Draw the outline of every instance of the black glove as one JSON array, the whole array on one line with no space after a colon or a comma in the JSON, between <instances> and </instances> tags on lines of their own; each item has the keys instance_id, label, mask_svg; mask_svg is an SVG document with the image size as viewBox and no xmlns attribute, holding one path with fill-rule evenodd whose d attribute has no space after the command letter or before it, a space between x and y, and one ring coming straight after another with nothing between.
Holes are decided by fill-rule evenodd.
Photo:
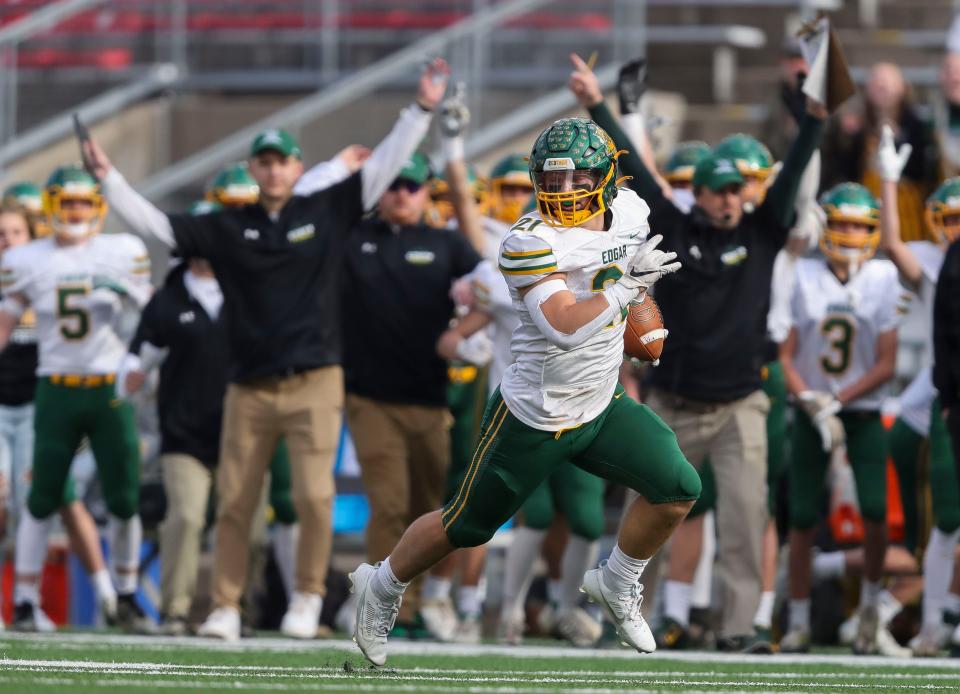
<instances>
[{"instance_id":1,"label":"black glove","mask_svg":"<svg viewBox=\"0 0 960 694\"><path fill-rule=\"evenodd\" d=\"M790 86L787 82L781 82L781 99L784 106L798 125L806 112L806 96L802 91L806 75L805 71L797 74L797 85L795 89Z\"/></svg>"},{"instance_id":2,"label":"black glove","mask_svg":"<svg viewBox=\"0 0 960 694\"><path fill-rule=\"evenodd\" d=\"M617 89L621 114L633 113L637 111L640 100L645 92L647 87L645 82L647 69L647 64L645 58L637 58L624 64L619 71Z\"/></svg>"}]
</instances>

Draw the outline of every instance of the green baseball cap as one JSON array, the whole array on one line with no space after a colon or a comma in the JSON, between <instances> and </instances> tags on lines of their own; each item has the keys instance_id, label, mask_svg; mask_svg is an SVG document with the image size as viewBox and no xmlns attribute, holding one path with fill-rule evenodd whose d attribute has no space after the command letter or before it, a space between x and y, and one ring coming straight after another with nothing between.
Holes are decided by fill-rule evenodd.
<instances>
[{"instance_id":1,"label":"green baseball cap","mask_svg":"<svg viewBox=\"0 0 960 694\"><path fill-rule=\"evenodd\" d=\"M403 167L397 175L395 179L403 179L412 181L420 185L425 184L432 176L432 172L426 156L416 151L405 163Z\"/></svg>"},{"instance_id":2,"label":"green baseball cap","mask_svg":"<svg viewBox=\"0 0 960 694\"><path fill-rule=\"evenodd\" d=\"M251 157L255 156L262 152L271 150L276 151L285 156L293 156L298 159L302 159L302 152L299 144L295 138L288 132L282 129L268 129L257 135L253 141L250 152Z\"/></svg>"},{"instance_id":3,"label":"green baseball cap","mask_svg":"<svg viewBox=\"0 0 960 694\"><path fill-rule=\"evenodd\" d=\"M735 161L727 158L719 158L711 155L702 159L695 168L693 176L693 187L704 186L716 192L729 184L743 184L743 177L738 169Z\"/></svg>"}]
</instances>

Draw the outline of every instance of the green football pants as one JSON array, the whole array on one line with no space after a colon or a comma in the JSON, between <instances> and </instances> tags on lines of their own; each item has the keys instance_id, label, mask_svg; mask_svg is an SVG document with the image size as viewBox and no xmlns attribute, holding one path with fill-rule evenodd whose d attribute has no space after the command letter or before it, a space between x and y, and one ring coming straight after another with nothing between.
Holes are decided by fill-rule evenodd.
<instances>
[{"instance_id":1,"label":"green football pants","mask_svg":"<svg viewBox=\"0 0 960 694\"><path fill-rule=\"evenodd\" d=\"M446 482L445 498L449 498L455 491L457 482L471 462L477 439L486 400L487 378L487 371L462 362L452 362L448 368L448 377L447 396L448 408L453 418L453 424L449 431L451 451L451 460Z\"/></svg>"},{"instance_id":2,"label":"green football pants","mask_svg":"<svg viewBox=\"0 0 960 694\"><path fill-rule=\"evenodd\" d=\"M932 404L930 435L928 443L901 419L897 420L890 432L890 451L897 471L904 515L905 533L905 542L910 551L916 551L920 537L926 537L932 524L945 533L950 534L960 527L960 495L949 436L938 400ZM926 502L928 488L930 504Z\"/></svg>"},{"instance_id":3,"label":"green football pants","mask_svg":"<svg viewBox=\"0 0 960 694\"><path fill-rule=\"evenodd\" d=\"M853 470L861 514L865 520L884 522L886 513L886 462L888 450L887 434L878 412L847 411L839 413L846 435L847 455ZM790 526L802 530L812 528L820 519L825 490L829 456L823 449L820 435L806 414L797 409L793 432L793 458L789 472Z\"/></svg>"},{"instance_id":4,"label":"green football pants","mask_svg":"<svg viewBox=\"0 0 960 694\"><path fill-rule=\"evenodd\" d=\"M289 454L287 446L284 438L280 438L275 452L270 464L270 474L269 503L273 509L275 521L284 525L291 525L297 523L297 516L292 497L292 479Z\"/></svg>"},{"instance_id":5,"label":"green football pants","mask_svg":"<svg viewBox=\"0 0 960 694\"><path fill-rule=\"evenodd\" d=\"M633 401L618 387L607 408L595 419L574 429L555 432L537 430L524 424L511 413L498 389L489 400L474 455L469 466L459 479L456 492L445 505L441 516L444 528L452 545L461 547L474 546L487 542L501 525L511 518L540 484L564 464L571 463L601 478L633 489L653 504L695 500L699 495L701 487L699 476L682 454L673 431L650 409Z\"/></svg>"},{"instance_id":6,"label":"green football pants","mask_svg":"<svg viewBox=\"0 0 960 694\"><path fill-rule=\"evenodd\" d=\"M35 406L35 441L32 480L28 501L29 512L37 519L47 518L63 505L65 491L68 487L70 465L84 436L88 437L96 463L105 502L111 514L122 519L128 519L137 513L139 496L140 454L139 439L132 406L127 402L116 398L113 383L91 388L53 385L48 378L40 378L37 384Z\"/></svg>"},{"instance_id":7,"label":"green football pants","mask_svg":"<svg viewBox=\"0 0 960 694\"><path fill-rule=\"evenodd\" d=\"M524 525L534 529L547 530L553 522L555 512L560 512L565 516L572 534L591 541L599 539L605 527L604 500L605 481L571 463L563 463L543 482L537 487L522 506Z\"/></svg>"}]
</instances>

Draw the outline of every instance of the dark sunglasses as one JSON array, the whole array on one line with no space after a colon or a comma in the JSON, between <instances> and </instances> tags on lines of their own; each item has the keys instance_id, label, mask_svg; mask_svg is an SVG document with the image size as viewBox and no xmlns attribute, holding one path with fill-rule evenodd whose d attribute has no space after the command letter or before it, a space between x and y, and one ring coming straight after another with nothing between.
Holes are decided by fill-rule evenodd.
<instances>
[{"instance_id":1,"label":"dark sunglasses","mask_svg":"<svg viewBox=\"0 0 960 694\"><path fill-rule=\"evenodd\" d=\"M397 192L403 189L412 194L417 193L422 188L422 184L416 182L408 179L396 179L389 186L388 190L392 192Z\"/></svg>"}]
</instances>

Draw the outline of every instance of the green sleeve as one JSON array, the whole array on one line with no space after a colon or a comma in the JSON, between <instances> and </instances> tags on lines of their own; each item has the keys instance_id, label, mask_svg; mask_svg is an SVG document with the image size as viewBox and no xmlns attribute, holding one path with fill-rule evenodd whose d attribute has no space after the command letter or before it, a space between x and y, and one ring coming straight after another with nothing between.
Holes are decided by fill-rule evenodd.
<instances>
[{"instance_id":1,"label":"green sleeve","mask_svg":"<svg viewBox=\"0 0 960 694\"><path fill-rule=\"evenodd\" d=\"M664 197L660 187L637 153L633 151L634 147L630 140L610 111L605 102L601 102L597 105L588 109L590 117L613 138L614 143L618 150L627 150L626 154L621 156L619 162L621 171L624 175L632 177L626 184L632 189L652 207L655 201Z\"/></svg>"},{"instance_id":2,"label":"green sleeve","mask_svg":"<svg viewBox=\"0 0 960 694\"><path fill-rule=\"evenodd\" d=\"M767 193L763 205L768 213L782 226L787 227L792 226L795 210L795 202L802 176L813 153L818 146L823 132L825 121L806 115L801 122L798 133L787 154L782 168L775 181Z\"/></svg>"}]
</instances>

